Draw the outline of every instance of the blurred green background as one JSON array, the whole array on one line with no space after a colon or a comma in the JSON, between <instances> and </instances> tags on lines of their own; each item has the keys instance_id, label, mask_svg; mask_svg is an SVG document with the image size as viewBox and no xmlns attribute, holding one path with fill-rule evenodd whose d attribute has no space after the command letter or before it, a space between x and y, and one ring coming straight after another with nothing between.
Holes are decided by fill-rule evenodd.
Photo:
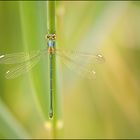
<instances>
[{"instance_id":1,"label":"blurred green background","mask_svg":"<svg viewBox=\"0 0 140 140\"><path fill-rule=\"evenodd\" d=\"M32 71L21 76L15 79L9 80L5 79L4 75L6 71L11 66L7 66L0 64L0 138L140 138L140 70L140 14L140 2L126 1L72 1L56 1L57 41L57 47L62 49L64 48L94 53L97 49L103 54L106 60L104 64L95 64L96 78L92 80L80 77L74 72L68 69L62 62L63 60L57 57L57 116L57 125L54 133L52 127L52 120L48 120L48 99L49 95L48 80L48 71L47 56L42 58L36 67ZM10 1L0 1L0 54L13 53L23 51L28 51L37 50L47 47L46 42L44 37L47 32L47 1Z\"/></svg>"}]
</instances>

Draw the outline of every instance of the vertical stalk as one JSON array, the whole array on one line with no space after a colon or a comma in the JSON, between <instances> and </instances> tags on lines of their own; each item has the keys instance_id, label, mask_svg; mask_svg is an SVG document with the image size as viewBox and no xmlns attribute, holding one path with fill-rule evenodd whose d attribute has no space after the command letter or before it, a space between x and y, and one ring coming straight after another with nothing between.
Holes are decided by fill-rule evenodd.
<instances>
[{"instance_id":1,"label":"vertical stalk","mask_svg":"<svg viewBox=\"0 0 140 140\"><path fill-rule=\"evenodd\" d=\"M50 34L54 34L55 32L55 1L47 1L47 11L48 9L47 14L48 12L47 16L48 30L49 35Z\"/></svg>"},{"instance_id":2,"label":"vertical stalk","mask_svg":"<svg viewBox=\"0 0 140 140\"><path fill-rule=\"evenodd\" d=\"M49 57L49 72L50 78L49 82L50 80L49 85L51 86L49 86L50 88L50 101L51 99L52 97L52 103L51 105L51 100L50 102L50 107L51 109L49 113L50 113L49 116L52 112L53 113L53 117L51 121L52 121L52 134L53 138L56 138L56 103L57 105L56 100L57 102L56 97L56 65L55 54L50 54ZM55 1L47 1L47 22L48 34L55 34ZM52 92L51 90L52 87Z\"/></svg>"}]
</instances>

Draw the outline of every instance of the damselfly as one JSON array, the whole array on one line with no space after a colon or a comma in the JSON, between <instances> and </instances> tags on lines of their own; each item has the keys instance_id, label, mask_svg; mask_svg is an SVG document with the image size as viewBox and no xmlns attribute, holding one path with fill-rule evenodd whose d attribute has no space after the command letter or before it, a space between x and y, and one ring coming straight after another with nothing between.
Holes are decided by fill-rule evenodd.
<instances>
[{"instance_id":1,"label":"damselfly","mask_svg":"<svg viewBox=\"0 0 140 140\"><path fill-rule=\"evenodd\" d=\"M85 60L90 59L88 58L93 59L97 62L104 62L104 57L100 54L95 54L89 53L79 52L75 50L56 49L55 47L56 35L54 34L47 34L46 36L47 44L47 48L46 48L42 50L34 51L29 53L23 52L18 53L6 54L0 55L0 64L12 64L17 65L7 71L5 75L5 76L7 79L11 79L15 78L28 71L32 69L39 61L41 57L41 56L49 54L50 72L50 111L49 116L51 117L53 116L52 99L52 76L52 67L53 56L59 56L62 58L62 62L68 67L72 70L74 70L79 74L83 76L86 75L88 79L94 77L95 73L90 63L90 68L92 69L89 69L83 65L83 61L81 64L81 59L78 59L83 57L84 59Z\"/></svg>"}]
</instances>

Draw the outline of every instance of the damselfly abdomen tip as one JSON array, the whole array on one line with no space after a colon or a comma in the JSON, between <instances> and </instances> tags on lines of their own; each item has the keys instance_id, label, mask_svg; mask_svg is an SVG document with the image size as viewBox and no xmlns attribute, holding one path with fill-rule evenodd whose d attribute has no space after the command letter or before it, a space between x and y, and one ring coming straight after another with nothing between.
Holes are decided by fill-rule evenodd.
<instances>
[{"instance_id":1,"label":"damselfly abdomen tip","mask_svg":"<svg viewBox=\"0 0 140 140\"><path fill-rule=\"evenodd\" d=\"M49 118L52 119L53 117L53 111L51 109L49 113Z\"/></svg>"}]
</instances>

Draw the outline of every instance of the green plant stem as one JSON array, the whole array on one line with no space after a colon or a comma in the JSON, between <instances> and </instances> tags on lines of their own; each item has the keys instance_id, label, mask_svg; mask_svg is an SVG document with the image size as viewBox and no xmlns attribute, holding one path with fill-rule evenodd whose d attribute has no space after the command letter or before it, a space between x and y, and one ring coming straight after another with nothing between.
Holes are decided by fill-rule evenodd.
<instances>
[{"instance_id":1,"label":"green plant stem","mask_svg":"<svg viewBox=\"0 0 140 140\"><path fill-rule=\"evenodd\" d=\"M57 105L56 100L57 102L56 97L56 65L55 54L53 54L51 60L52 58L52 90L53 88L52 94L53 104L52 102L53 106L53 111L52 126L52 134L53 138L56 138L56 117L57 119L56 112L56 103ZM47 23L48 27L47 25L48 29L48 34L55 34L55 1L47 1L47 21L48 25ZM50 56L49 59L50 61ZM50 66L48 67L50 68ZM50 71L50 69L48 70Z\"/></svg>"},{"instance_id":2,"label":"green plant stem","mask_svg":"<svg viewBox=\"0 0 140 140\"><path fill-rule=\"evenodd\" d=\"M47 14L48 12L47 16L48 30L49 35L50 34L54 34L55 32L55 1L47 1L47 10L48 8Z\"/></svg>"}]
</instances>

